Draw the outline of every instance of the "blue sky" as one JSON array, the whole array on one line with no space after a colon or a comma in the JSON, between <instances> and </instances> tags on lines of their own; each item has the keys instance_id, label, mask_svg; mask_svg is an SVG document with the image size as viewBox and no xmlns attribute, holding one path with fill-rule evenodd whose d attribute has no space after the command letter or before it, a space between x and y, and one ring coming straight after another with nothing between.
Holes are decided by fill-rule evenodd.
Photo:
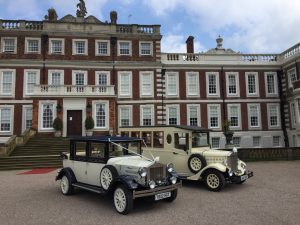
<instances>
[{"instance_id":1,"label":"blue sky","mask_svg":"<svg viewBox=\"0 0 300 225\"><path fill-rule=\"evenodd\" d=\"M88 13L88 15L94 15L102 21L109 20L109 12L115 9L118 13L118 23L127 24L127 23L138 24L161 24L162 44L162 52L186 52L185 41L190 34L195 37L195 52L201 52L217 46L215 40L219 34L224 38L223 47L228 48L245 53L280 53L300 41L300 0L85 0ZM76 5L80 0L0 0L0 18L5 19L13 19L42 20L47 12L48 8L55 8L60 18L67 14L76 15Z\"/></svg>"}]
</instances>

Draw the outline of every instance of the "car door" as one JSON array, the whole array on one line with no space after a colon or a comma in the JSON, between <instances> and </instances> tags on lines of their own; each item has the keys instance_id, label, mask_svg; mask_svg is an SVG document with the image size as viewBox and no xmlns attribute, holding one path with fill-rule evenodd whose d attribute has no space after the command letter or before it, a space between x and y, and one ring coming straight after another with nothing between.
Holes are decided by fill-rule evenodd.
<instances>
[{"instance_id":1,"label":"car door","mask_svg":"<svg viewBox=\"0 0 300 225\"><path fill-rule=\"evenodd\" d=\"M76 142L74 158L73 163L73 171L75 175L78 182L85 183L87 182L87 160L86 147L88 143L86 142Z\"/></svg>"}]
</instances>

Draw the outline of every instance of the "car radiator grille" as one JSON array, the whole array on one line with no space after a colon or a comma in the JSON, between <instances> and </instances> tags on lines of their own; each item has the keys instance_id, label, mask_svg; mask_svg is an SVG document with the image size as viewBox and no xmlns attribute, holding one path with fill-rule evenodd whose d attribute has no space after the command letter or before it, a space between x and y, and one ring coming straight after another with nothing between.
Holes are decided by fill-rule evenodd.
<instances>
[{"instance_id":1,"label":"car radiator grille","mask_svg":"<svg viewBox=\"0 0 300 225\"><path fill-rule=\"evenodd\" d=\"M228 165L234 173L235 172L236 172L238 168L238 157L237 153L232 153L228 158Z\"/></svg>"},{"instance_id":2,"label":"car radiator grille","mask_svg":"<svg viewBox=\"0 0 300 225\"><path fill-rule=\"evenodd\" d=\"M166 177L166 166L162 164L158 163L156 163L149 168L149 172L148 181L152 180L157 181L163 181Z\"/></svg>"}]
</instances>

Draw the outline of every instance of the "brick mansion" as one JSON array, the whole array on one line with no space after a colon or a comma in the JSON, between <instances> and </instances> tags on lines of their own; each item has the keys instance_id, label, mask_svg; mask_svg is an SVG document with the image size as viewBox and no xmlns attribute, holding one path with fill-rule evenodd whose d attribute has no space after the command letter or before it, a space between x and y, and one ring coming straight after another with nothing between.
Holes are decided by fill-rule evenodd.
<instances>
[{"instance_id":1,"label":"brick mansion","mask_svg":"<svg viewBox=\"0 0 300 225\"><path fill-rule=\"evenodd\" d=\"M93 16L86 16L79 13L75 16L67 15L59 19L54 9L49 9L46 18L40 21L14 20L0 20L0 137L9 137L13 135L21 135L27 128L33 128L40 134L52 136L54 132L53 121L58 116L63 122L62 136L85 135L85 118L92 115L95 125L93 131L95 135L118 134L118 128L124 126L189 125L211 129L210 142L213 148L224 148L225 140L223 133L224 122L230 120L230 129L234 131L233 144L239 147L293 147L300 146L300 43L278 54L244 54L223 48L221 36L216 39L216 45L206 52L194 54L194 37L187 37L186 43L187 51L180 53L169 53L161 52L161 44L162 36L159 25L118 24L118 14L114 10L110 14L110 21L103 22Z\"/></svg>"}]
</instances>

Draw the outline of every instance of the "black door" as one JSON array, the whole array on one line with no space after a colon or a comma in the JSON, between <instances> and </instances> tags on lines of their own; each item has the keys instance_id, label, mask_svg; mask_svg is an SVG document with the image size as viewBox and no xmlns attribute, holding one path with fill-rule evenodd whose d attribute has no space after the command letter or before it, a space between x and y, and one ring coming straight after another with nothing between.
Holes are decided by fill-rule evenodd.
<instances>
[{"instance_id":1,"label":"black door","mask_svg":"<svg viewBox=\"0 0 300 225\"><path fill-rule=\"evenodd\" d=\"M67 136L82 136L82 111L80 110L68 110L67 113Z\"/></svg>"}]
</instances>

